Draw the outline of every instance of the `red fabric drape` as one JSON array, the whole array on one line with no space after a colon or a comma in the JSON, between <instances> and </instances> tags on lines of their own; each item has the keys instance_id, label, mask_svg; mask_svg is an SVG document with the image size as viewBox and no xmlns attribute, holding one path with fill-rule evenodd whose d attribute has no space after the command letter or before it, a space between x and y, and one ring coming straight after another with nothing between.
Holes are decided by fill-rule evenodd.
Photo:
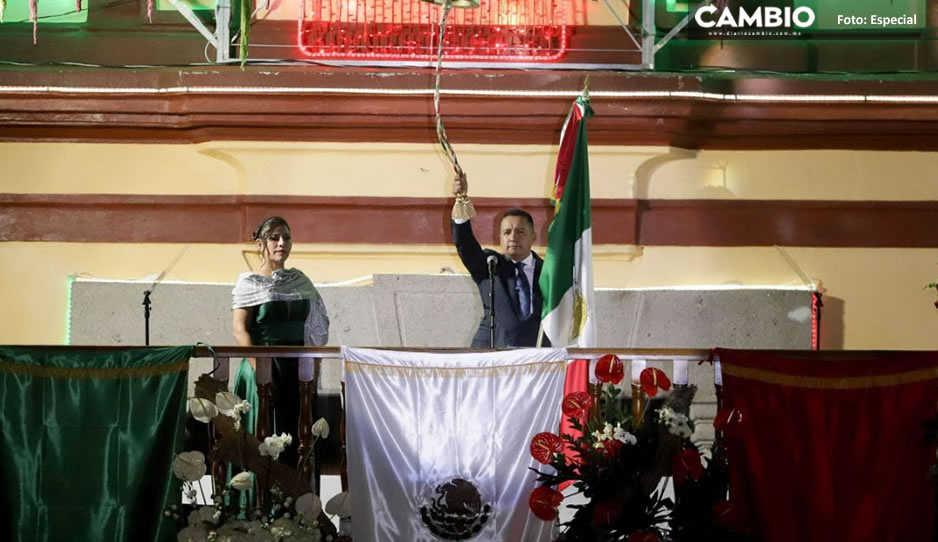
<instances>
[{"instance_id":1,"label":"red fabric drape","mask_svg":"<svg viewBox=\"0 0 938 542\"><path fill-rule=\"evenodd\" d=\"M929 468L935 461L935 444L926 435L925 422L935 417L938 398L938 353L882 353L802 354L717 350L723 370L724 408L739 410L743 421L727 425L725 435L730 471L730 496L739 518L759 540L770 542L890 541L931 541L935 514L935 482L929 478Z\"/></svg>"},{"instance_id":2,"label":"red fabric drape","mask_svg":"<svg viewBox=\"0 0 938 542\"><path fill-rule=\"evenodd\" d=\"M564 396L577 391L587 392L588 384L589 364L589 360L585 359L578 359L570 362L567 367L564 389ZM581 437L581 432L577 431L570 425L566 416L561 415L561 421L559 431L559 435L567 434L575 438ZM578 454L568 448L564 453L570 462L578 460ZM564 482L558 488L561 492L574 482Z\"/></svg>"}]
</instances>

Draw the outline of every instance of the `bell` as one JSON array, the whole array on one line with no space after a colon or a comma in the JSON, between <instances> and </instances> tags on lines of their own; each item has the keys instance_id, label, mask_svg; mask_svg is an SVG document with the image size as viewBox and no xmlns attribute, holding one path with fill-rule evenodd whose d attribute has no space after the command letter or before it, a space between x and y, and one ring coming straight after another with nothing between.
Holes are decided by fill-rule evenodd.
<instances>
[{"instance_id":1,"label":"bell","mask_svg":"<svg viewBox=\"0 0 938 542\"><path fill-rule=\"evenodd\" d=\"M445 6L448 4L453 8L475 8L479 7L479 0L422 0L428 3L436 4L441 6Z\"/></svg>"}]
</instances>

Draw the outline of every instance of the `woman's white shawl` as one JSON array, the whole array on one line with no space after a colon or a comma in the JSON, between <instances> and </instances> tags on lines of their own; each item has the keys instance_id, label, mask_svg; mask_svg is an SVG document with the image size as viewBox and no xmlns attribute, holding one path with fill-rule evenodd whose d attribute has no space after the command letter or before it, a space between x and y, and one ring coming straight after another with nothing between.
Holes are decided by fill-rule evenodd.
<instances>
[{"instance_id":1,"label":"woman's white shawl","mask_svg":"<svg viewBox=\"0 0 938 542\"><path fill-rule=\"evenodd\" d=\"M308 346L323 346L328 342L329 320L326 308L321 297L313 284L302 271L293 268L286 270L275 270L270 277L257 273L247 272L240 275L232 293L233 298L232 309L258 306L269 301L295 301L305 299L310 301L310 309L305 323L304 344Z\"/></svg>"}]
</instances>

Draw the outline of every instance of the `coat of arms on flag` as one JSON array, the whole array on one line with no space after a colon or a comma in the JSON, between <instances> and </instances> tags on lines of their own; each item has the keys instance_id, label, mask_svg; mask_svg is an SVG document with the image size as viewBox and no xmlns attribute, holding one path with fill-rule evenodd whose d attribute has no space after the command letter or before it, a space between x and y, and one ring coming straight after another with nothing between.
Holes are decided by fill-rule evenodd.
<instances>
[{"instance_id":1,"label":"coat of arms on flag","mask_svg":"<svg viewBox=\"0 0 938 542\"><path fill-rule=\"evenodd\" d=\"M537 475L528 468L536 465L528 450L532 438L540 432L553 430L559 425L566 359L566 349L525 349L509 351L450 354L404 352L343 348L347 400L346 434L350 493L353 510L353 538L357 541L397 541L477 540L515 542L551 541L554 527L533 517L528 506L528 497Z\"/></svg>"}]
</instances>

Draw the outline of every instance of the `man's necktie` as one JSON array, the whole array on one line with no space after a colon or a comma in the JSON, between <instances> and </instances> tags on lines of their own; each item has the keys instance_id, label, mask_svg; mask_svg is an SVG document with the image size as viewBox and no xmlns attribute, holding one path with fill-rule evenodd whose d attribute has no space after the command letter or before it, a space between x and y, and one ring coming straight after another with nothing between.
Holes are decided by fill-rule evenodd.
<instances>
[{"instance_id":1,"label":"man's necktie","mask_svg":"<svg viewBox=\"0 0 938 542\"><path fill-rule=\"evenodd\" d=\"M526 274L524 270L525 264L522 262L517 262L515 265L517 273L515 287L518 297L519 313L522 318L527 318L531 313L531 291L529 282Z\"/></svg>"}]
</instances>

